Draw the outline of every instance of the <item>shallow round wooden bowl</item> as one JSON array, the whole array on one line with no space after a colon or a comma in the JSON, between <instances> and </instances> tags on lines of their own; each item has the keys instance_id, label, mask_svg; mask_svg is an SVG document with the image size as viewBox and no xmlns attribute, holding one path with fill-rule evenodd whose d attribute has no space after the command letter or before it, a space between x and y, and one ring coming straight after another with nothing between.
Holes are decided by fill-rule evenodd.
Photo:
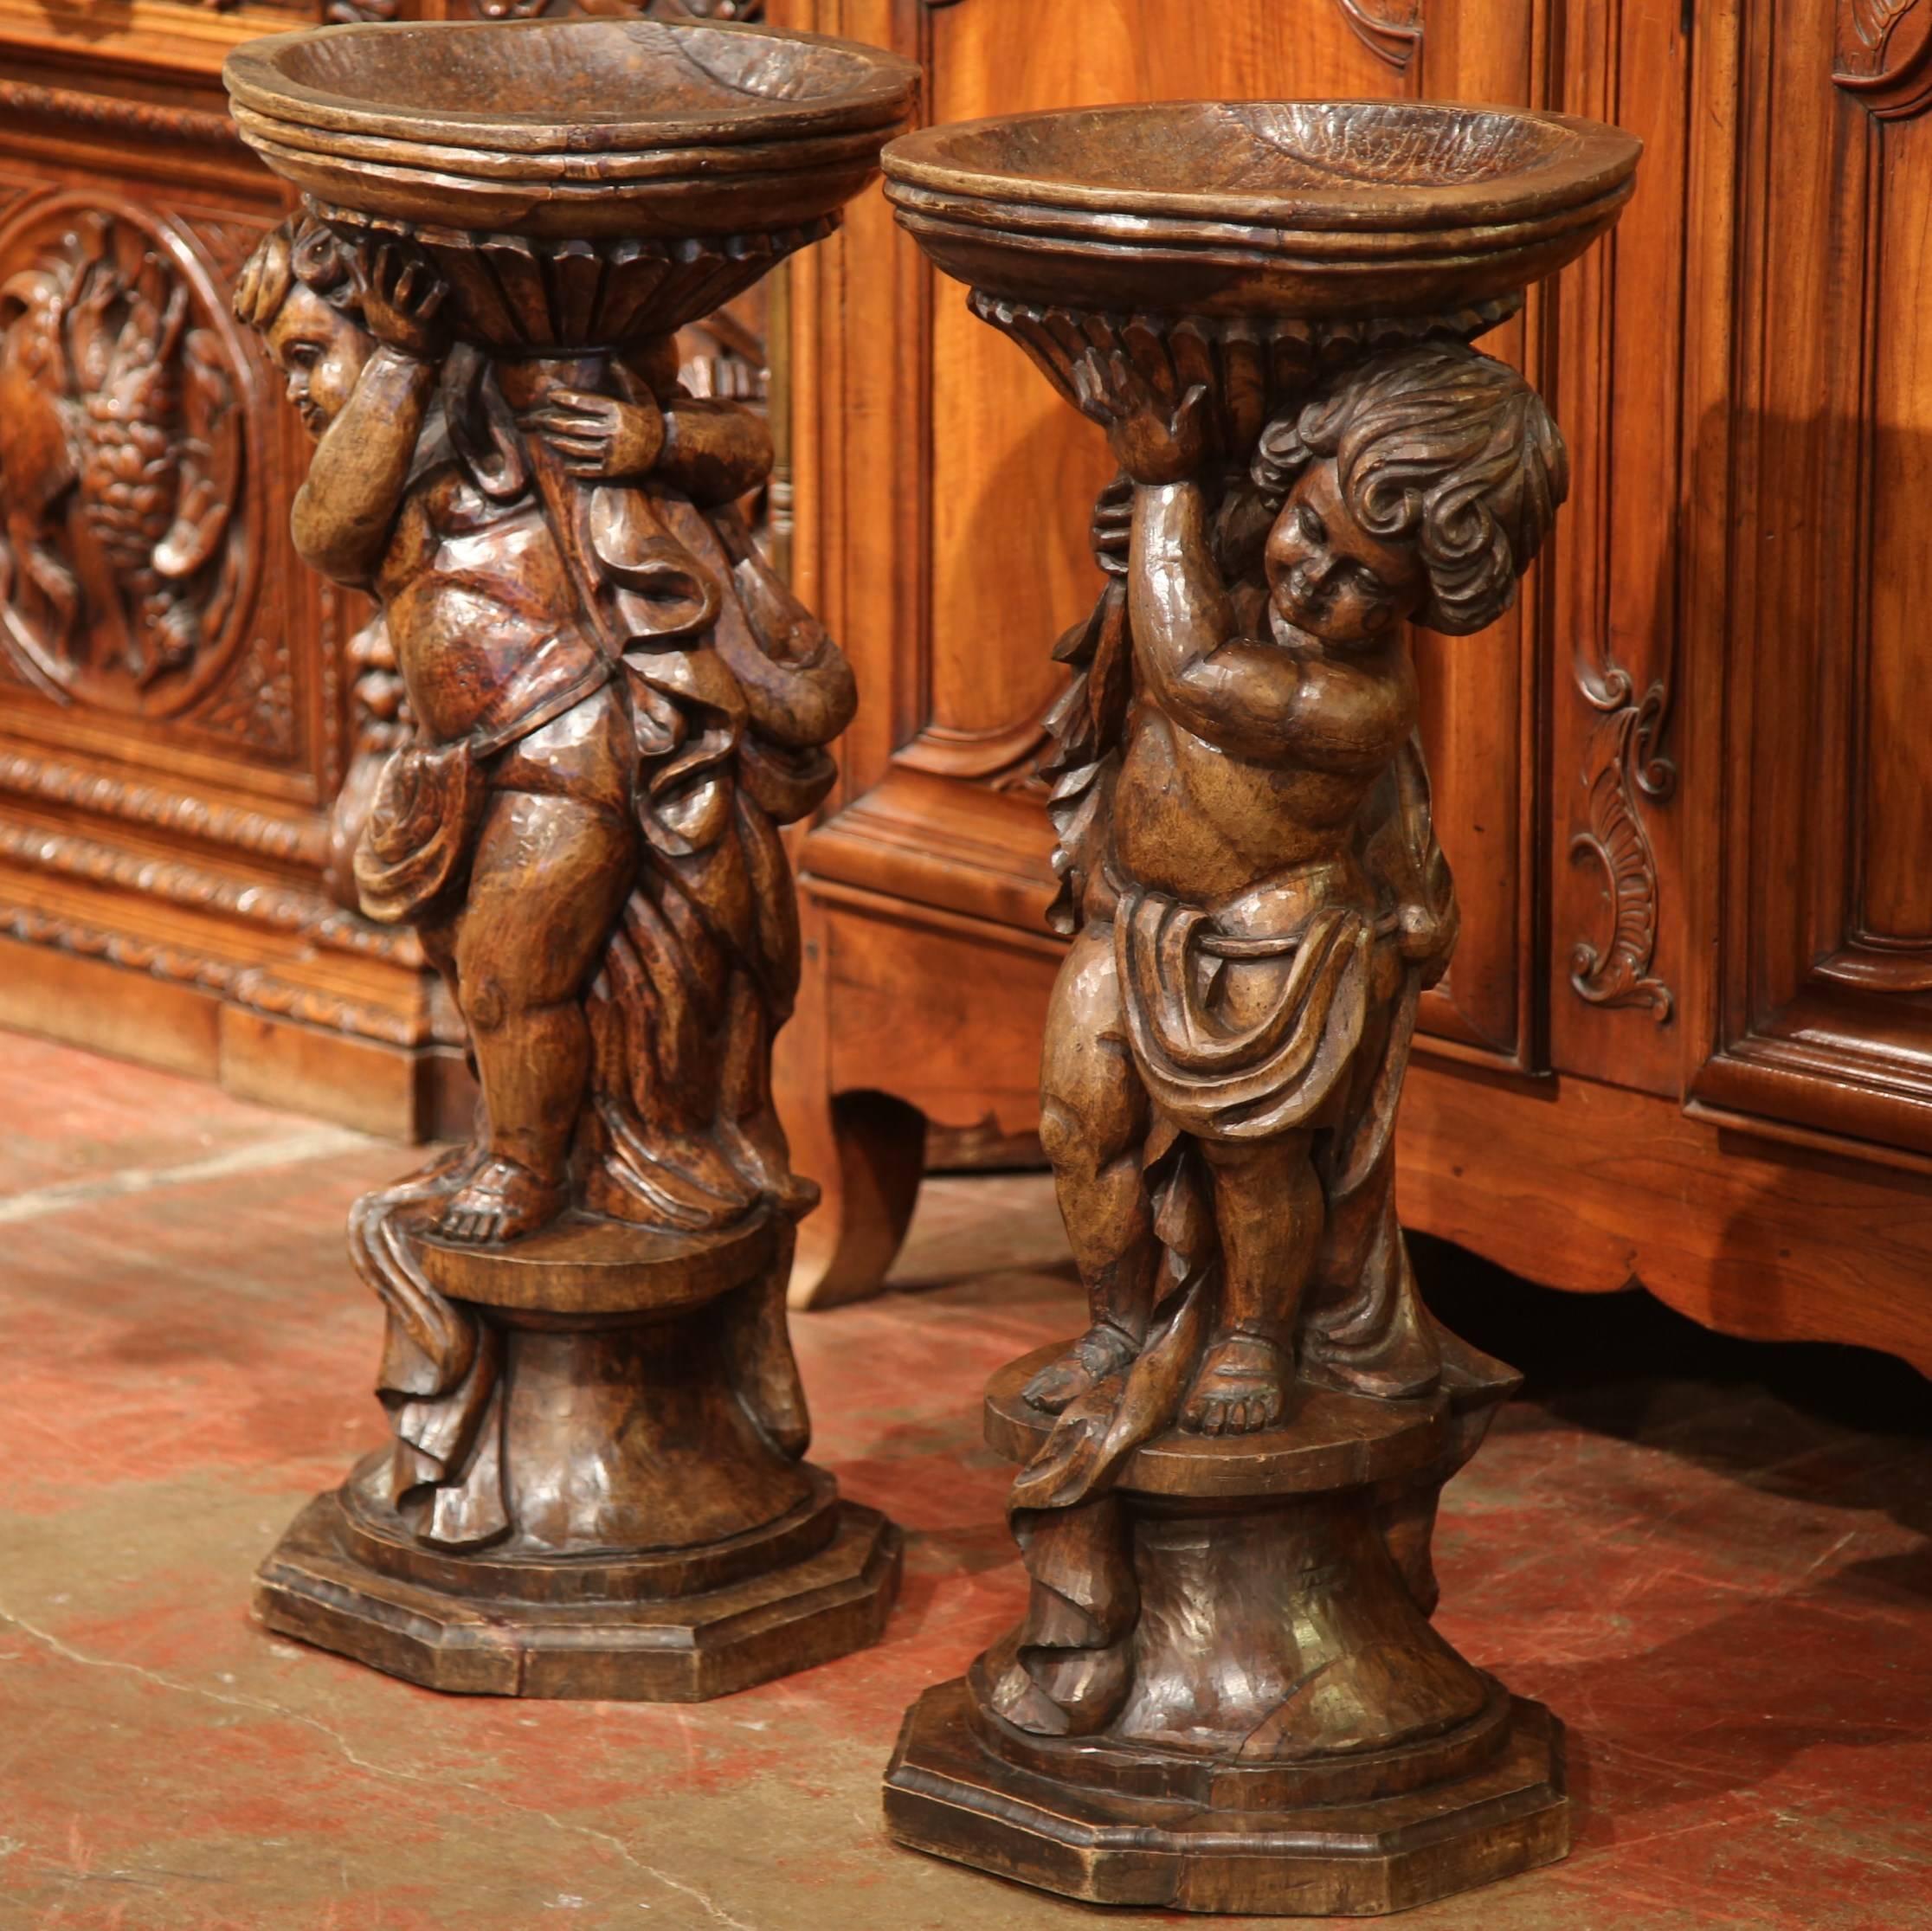
<instances>
[{"instance_id":1,"label":"shallow round wooden bowl","mask_svg":"<svg viewBox=\"0 0 1932 1931\"><path fill-rule=\"evenodd\" d=\"M554 242L623 236L670 241L805 229L834 214L875 172L879 147L906 120L917 87L917 66L883 50L818 36L724 23L598 19L348 25L260 38L230 53L223 74L240 132L272 170L325 204L369 216Z\"/></svg>"},{"instance_id":2,"label":"shallow round wooden bowl","mask_svg":"<svg viewBox=\"0 0 1932 1931\"><path fill-rule=\"evenodd\" d=\"M882 156L888 192L901 222L943 271L980 289L1021 302L1161 313L1331 317L1427 314L1510 294L1563 267L1613 223L1632 190L1641 143L1619 129L1574 118L1509 109L1428 103L1251 101L1098 106L953 124L902 136Z\"/></svg>"}]
</instances>

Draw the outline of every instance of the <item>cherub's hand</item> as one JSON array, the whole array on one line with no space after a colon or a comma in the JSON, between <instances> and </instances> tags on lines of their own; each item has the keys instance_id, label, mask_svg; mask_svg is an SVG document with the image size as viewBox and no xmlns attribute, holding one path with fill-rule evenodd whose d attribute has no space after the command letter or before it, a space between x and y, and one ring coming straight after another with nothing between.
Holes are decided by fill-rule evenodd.
<instances>
[{"instance_id":1,"label":"cherub's hand","mask_svg":"<svg viewBox=\"0 0 1932 1931\"><path fill-rule=\"evenodd\" d=\"M448 331L439 318L449 289L426 259L411 248L384 241L364 261L358 297L365 327L380 342L418 361L439 361L448 345Z\"/></svg>"},{"instance_id":2,"label":"cherub's hand","mask_svg":"<svg viewBox=\"0 0 1932 1931\"><path fill-rule=\"evenodd\" d=\"M567 473L581 478L606 480L642 476L652 469L662 451L667 432L663 412L654 401L640 403L593 392L559 389L550 391L539 405L518 418L525 432L541 436L558 454Z\"/></svg>"},{"instance_id":3,"label":"cherub's hand","mask_svg":"<svg viewBox=\"0 0 1932 1931\"><path fill-rule=\"evenodd\" d=\"M1080 356L1072 364L1072 374L1076 397L1084 413L1105 428L1116 460L1137 484L1156 485L1183 481L1197 474L1205 459L1207 445L1207 390L1203 384L1193 384L1175 402L1158 391L1121 351L1094 349Z\"/></svg>"},{"instance_id":4,"label":"cherub's hand","mask_svg":"<svg viewBox=\"0 0 1932 1931\"><path fill-rule=\"evenodd\" d=\"M1102 489L1096 500L1090 527L1090 546L1097 563L1107 575L1117 576L1126 574L1130 545L1132 515L1132 480L1117 477Z\"/></svg>"}]
</instances>

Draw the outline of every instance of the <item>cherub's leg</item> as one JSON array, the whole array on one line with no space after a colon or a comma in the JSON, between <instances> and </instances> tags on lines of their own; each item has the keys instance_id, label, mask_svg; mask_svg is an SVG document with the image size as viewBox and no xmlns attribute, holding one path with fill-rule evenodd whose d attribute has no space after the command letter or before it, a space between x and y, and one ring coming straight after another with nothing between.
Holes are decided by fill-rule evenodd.
<instances>
[{"instance_id":1,"label":"cherub's leg","mask_svg":"<svg viewBox=\"0 0 1932 1931\"><path fill-rule=\"evenodd\" d=\"M499 790L486 808L454 947L458 996L470 1033L487 1122L486 1157L445 1208L438 1225L447 1235L467 1240L511 1240L543 1225L564 1204L567 1160L588 1082L590 1042L582 998L634 876L634 840L628 825L609 812L568 797Z\"/></svg>"},{"instance_id":2,"label":"cherub's leg","mask_svg":"<svg viewBox=\"0 0 1932 1931\"><path fill-rule=\"evenodd\" d=\"M1282 1419L1294 1368L1294 1332L1299 1304L1320 1247L1324 1209L1323 1193L1311 1155L1311 1135L1298 1131L1253 1143L1200 1142L1212 1176L1222 1265L1220 1321L1182 1409L1182 1426L1208 1433L1251 1432L1271 1427Z\"/></svg>"},{"instance_id":3,"label":"cherub's leg","mask_svg":"<svg viewBox=\"0 0 1932 1931\"><path fill-rule=\"evenodd\" d=\"M1076 939L1056 982L1048 1017L1042 1072L1041 1143L1053 1168L1060 1211L1089 1299L1093 1324L1064 1356L1033 1378L1026 1394L1036 1406L1057 1413L1134 1358L1146 1334L1160 1252L1141 1161L1150 1111L1126 1043L1110 927L1089 927Z\"/></svg>"},{"instance_id":4,"label":"cherub's leg","mask_svg":"<svg viewBox=\"0 0 1932 1931\"><path fill-rule=\"evenodd\" d=\"M457 921L455 917L420 924L415 928L424 953L433 969L439 974L452 1000L461 1008L460 986L455 955Z\"/></svg>"}]
</instances>

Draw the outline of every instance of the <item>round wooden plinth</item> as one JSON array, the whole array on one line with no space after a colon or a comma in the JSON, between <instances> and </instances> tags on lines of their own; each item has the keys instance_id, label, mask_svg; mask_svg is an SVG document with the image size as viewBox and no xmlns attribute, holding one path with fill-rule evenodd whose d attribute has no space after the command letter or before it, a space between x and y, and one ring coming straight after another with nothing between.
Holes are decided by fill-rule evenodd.
<instances>
[{"instance_id":1,"label":"round wooden plinth","mask_svg":"<svg viewBox=\"0 0 1932 1931\"><path fill-rule=\"evenodd\" d=\"M898 1530L874 1509L838 1502L830 1537L799 1560L784 1560L794 1523L778 1522L757 1535L776 1566L699 1593L596 1600L571 1600L568 1562L547 1565L531 1580L550 1600L520 1600L500 1596L502 1564L439 1554L447 1583L463 1586L466 1567L479 1571L467 1586L439 1587L373 1567L354 1552L370 1533L336 1491L317 1497L300 1515L256 1574L255 1613L267 1628L347 1656L407 1681L454 1693L694 1702L738 1690L862 1648L879 1638L897 1588L901 1547Z\"/></svg>"},{"instance_id":2,"label":"round wooden plinth","mask_svg":"<svg viewBox=\"0 0 1932 1931\"><path fill-rule=\"evenodd\" d=\"M1570 1844L1560 1725L1542 1705L1512 1698L1501 1751L1462 1775L1380 1799L1277 1810L1238 1811L1214 1803L1118 1794L1021 1769L989 1751L968 1683L961 1678L926 1691L908 1714L886 1782L887 1829L898 1843L1086 1902L1239 1915L1375 1915L1404 1909L1561 1859Z\"/></svg>"}]
</instances>

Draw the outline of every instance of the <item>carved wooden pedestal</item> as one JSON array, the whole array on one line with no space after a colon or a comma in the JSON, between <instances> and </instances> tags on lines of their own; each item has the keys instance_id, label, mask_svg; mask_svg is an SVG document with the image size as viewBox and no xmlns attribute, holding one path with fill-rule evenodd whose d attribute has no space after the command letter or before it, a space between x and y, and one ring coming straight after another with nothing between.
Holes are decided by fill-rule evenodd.
<instances>
[{"instance_id":1,"label":"carved wooden pedestal","mask_svg":"<svg viewBox=\"0 0 1932 1931\"><path fill-rule=\"evenodd\" d=\"M1407 624L1467 636L1508 608L1568 487L1562 438L1522 376L1469 345L1612 224L1631 189L1638 145L1614 130L1557 117L1420 105L1248 102L1098 108L938 127L894 143L885 162L898 218L1064 396L1104 428L1119 470L1091 518L1102 595L1053 652L1072 678L1046 723L1059 897L1048 917L1072 939L1050 1002L1041 1075L1041 1137L1091 1309L1087 1332L997 1375L987 1396L988 1439L1022 1464L1008 1507L1032 1585L1020 1627L911 1710L886 1785L888 1827L904 1843L1087 1900L1213 1911L1356 1915L1395 1910L1555 1859L1569 1844L1559 1728L1437 1636L1429 1543L1440 1488L1472 1451L1515 1377L1438 1328L1419 1299L1395 1208L1394 1131L1420 995L1448 971L1460 914L1433 826Z\"/></svg>"},{"instance_id":2,"label":"carved wooden pedestal","mask_svg":"<svg viewBox=\"0 0 1932 1931\"><path fill-rule=\"evenodd\" d=\"M1134 1689L1101 1736L1030 1735L995 1713L985 1657L964 1678L930 1690L909 1713L886 1782L887 1824L898 1840L1093 1902L1222 1912L1362 1915L1403 1908L1561 1857L1569 1844L1560 1727L1542 1706L1517 1698L1462 1660L1429 1626L1436 1593L1428 1539L1441 1486L1473 1452L1518 1377L1474 1351L1459 1348L1429 1399L1388 1403L1302 1385L1294 1427L1248 1437L1239 1448L1179 1429L1143 1445L1117 1477L1139 1607L1128 1666ZM1053 1424L1021 1392L1060 1351L1051 1348L1008 1367L989 1389L985 1423L991 1445L1024 1464L1039 1453Z\"/></svg>"},{"instance_id":3,"label":"carved wooden pedestal","mask_svg":"<svg viewBox=\"0 0 1932 1931\"><path fill-rule=\"evenodd\" d=\"M817 1190L794 1172L770 1094L770 1050L796 996L801 941L781 827L812 812L835 777L826 748L852 718L856 694L843 656L757 550L740 505L770 480L773 444L761 417L682 385L673 335L830 230L908 111L917 70L873 49L727 25L540 19L493 25L351 26L251 43L225 70L242 138L306 196L303 212L265 239L238 278L236 312L261 333L318 447L291 519L305 561L377 599L380 645L406 696L408 731L370 785L351 870L369 917L415 927L462 1020L482 1099L471 1142L355 1206L350 1249L389 1319L379 1383L395 1440L303 1514L260 1574L257 1605L266 1624L435 1688L512 1695L696 1700L748 1686L875 1639L898 1577L898 1532L804 1460L809 1420L783 1317L796 1226Z\"/></svg>"},{"instance_id":4,"label":"carved wooden pedestal","mask_svg":"<svg viewBox=\"0 0 1932 1931\"><path fill-rule=\"evenodd\" d=\"M866 1645L879 1637L898 1577L898 1533L875 1511L840 1502L832 1477L783 1452L734 1392L789 1257L769 1215L725 1236L686 1240L586 1220L565 1223L494 1253L412 1234L428 1278L487 1330L504 1385L493 1446L511 1531L474 1554L435 1546L428 1500L394 1503L390 1451L369 1457L340 1490L319 1497L298 1520L260 1573L256 1608L266 1625L437 1689L512 1695L693 1701L735 1690Z\"/></svg>"}]
</instances>

